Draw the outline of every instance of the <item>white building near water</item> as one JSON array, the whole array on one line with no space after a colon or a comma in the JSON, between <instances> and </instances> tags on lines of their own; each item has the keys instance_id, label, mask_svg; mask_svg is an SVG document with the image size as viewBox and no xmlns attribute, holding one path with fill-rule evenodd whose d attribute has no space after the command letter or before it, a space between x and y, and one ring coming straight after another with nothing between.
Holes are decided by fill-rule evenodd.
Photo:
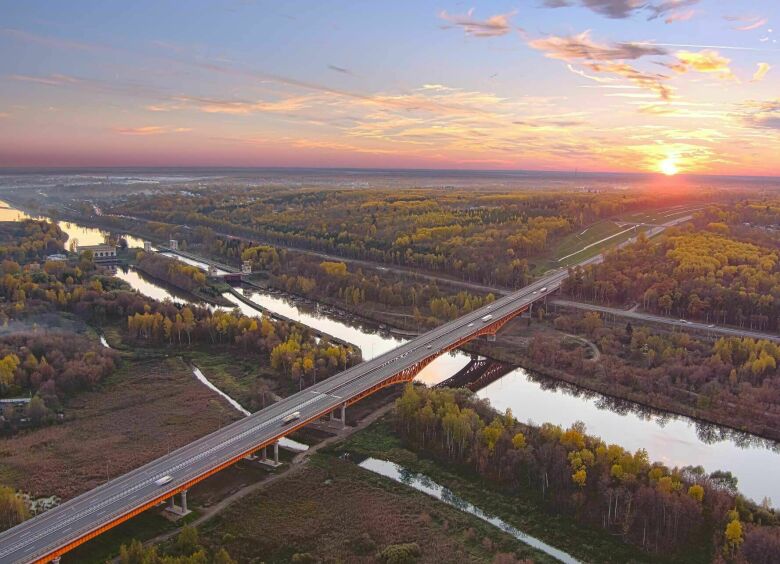
<instances>
[{"instance_id":1,"label":"white building near water","mask_svg":"<svg viewBox=\"0 0 780 564\"><path fill-rule=\"evenodd\" d=\"M98 245L78 245L76 248L77 253L81 254L82 252L91 251L95 262L115 261L117 256L116 247L115 245L102 244Z\"/></svg>"}]
</instances>

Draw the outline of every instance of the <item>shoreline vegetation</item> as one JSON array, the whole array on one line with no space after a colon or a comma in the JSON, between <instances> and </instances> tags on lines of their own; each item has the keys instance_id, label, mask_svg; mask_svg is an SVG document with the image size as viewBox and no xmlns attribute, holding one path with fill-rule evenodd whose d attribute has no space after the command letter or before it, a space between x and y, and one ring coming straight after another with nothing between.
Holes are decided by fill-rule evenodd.
<instances>
[{"instance_id":1,"label":"shoreline vegetation","mask_svg":"<svg viewBox=\"0 0 780 564\"><path fill-rule=\"evenodd\" d=\"M631 561L708 562L737 557L741 547L753 551L780 532L777 513L748 501L738 494L728 474L717 471L708 476L697 467L673 468L649 460L642 449L633 454L588 435L580 424L565 429L552 425L530 426L519 423L510 411L502 415L464 390L431 389L409 385L396 404L395 413L348 439L343 448L358 458L373 457L394 462L412 471L425 474L463 498L565 551L595 561ZM579 531L575 541L565 532L569 526ZM739 541L727 531L741 525Z\"/></svg>"},{"instance_id":2,"label":"shoreline vegetation","mask_svg":"<svg viewBox=\"0 0 780 564\"><path fill-rule=\"evenodd\" d=\"M405 307L409 313L389 315L383 310L392 309L398 310L398 304L383 305L366 299L366 288L356 290L345 283L346 276L356 272L361 277L362 269L333 261L326 261L295 252L264 245L252 247L247 243L239 243L239 253L225 254L227 247L219 246L222 254L212 251L213 245L198 244L191 248L213 259L236 262L237 256L252 261L255 277L262 276L261 284L293 295L311 299L354 315L371 323L393 327L406 331L423 331L426 327L435 325L430 309ZM692 406L678 400L674 401L657 394L650 395L644 390L618 389L613 385L599 381L581 371L568 371L552 368L546 363L535 362L517 347L508 344L500 335L495 347L472 343L463 348L500 360L526 367L555 380L563 381L606 396L632 402L644 407L665 411L706 423L725 426L739 432L747 432L771 441L780 441L780 425L771 426L748 419L736 422L731 418L734 410L697 404ZM451 298L437 307L436 313L446 319L470 309L464 307L468 292L457 291L442 284L436 291L436 295L451 296L462 295L460 302ZM387 284L386 300L393 301L400 287L407 289L421 283L414 280L410 286L406 276L387 271L382 274L390 277L391 283ZM329 284L316 279L325 273L325 265L331 270L330 283L336 288L336 294L329 292ZM376 281L375 300L383 292L382 282ZM280 276L276 274L283 271L301 274ZM83 218L77 221L90 221Z\"/></svg>"},{"instance_id":3,"label":"shoreline vegetation","mask_svg":"<svg viewBox=\"0 0 780 564\"><path fill-rule=\"evenodd\" d=\"M0 223L0 321L5 329L0 336L0 397L25 398L3 406L2 415L7 436L1 439L0 481L9 487L0 488L0 505L8 508L3 525L9 527L27 518L31 509L24 497L16 494L17 487L37 497L55 494L64 499L138 466L166 452L218 428L233 418L228 406L197 382L181 358L194 347L209 350L225 369L224 374L252 382L246 405L259 407L279 395L287 395L315 378L322 380L359 360L359 350L320 339L300 324L199 307L160 302L129 290L125 283L96 266L88 253L66 260L48 260L49 255L62 252L66 237L56 225L39 219ZM165 408L179 393L182 404ZM111 348L102 345L98 335L103 335ZM156 389L151 400L145 394Z\"/></svg>"}]
</instances>

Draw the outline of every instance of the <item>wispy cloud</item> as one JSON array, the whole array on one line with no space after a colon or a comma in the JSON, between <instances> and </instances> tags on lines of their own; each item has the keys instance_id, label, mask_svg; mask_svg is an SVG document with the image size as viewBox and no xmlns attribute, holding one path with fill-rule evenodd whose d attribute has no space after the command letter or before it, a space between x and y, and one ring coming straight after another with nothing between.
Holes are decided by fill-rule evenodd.
<instances>
[{"instance_id":1,"label":"wispy cloud","mask_svg":"<svg viewBox=\"0 0 780 564\"><path fill-rule=\"evenodd\" d=\"M645 0L545 0L544 5L551 8L557 8L577 6L583 7L601 15L614 19L625 19L643 11L648 13L648 19L651 20L662 17L669 13L698 4L700 0L667 0L652 2ZM674 19L670 21L679 21L679 19Z\"/></svg>"},{"instance_id":2,"label":"wispy cloud","mask_svg":"<svg viewBox=\"0 0 780 564\"><path fill-rule=\"evenodd\" d=\"M328 69L338 73L349 75L353 75L352 71L344 67L342 67L335 65L330 64L326 66Z\"/></svg>"},{"instance_id":3,"label":"wispy cloud","mask_svg":"<svg viewBox=\"0 0 780 564\"><path fill-rule=\"evenodd\" d=\"M74 77L58 74L52 74L43 76L12 74L8 76L11 80L41 84L51 86L72 85L77 84L82 81Z\"/></svg>"},{"instance_id":4,"label":"wispy cloud","mask_svg":"<svg viewBox=\"0 0 780 564\"><path fill-rule=\"evenodd\" d=\"M771 65L765 62L758 63L758 68L754 74L752 78L752 82L758 82L763 80L768 72L772 69Z\"/></svg>"},{"instance_id":5,"label":"wispy cloud","mask_svg":"<svg viewBox=\"0 0 780 564\"><path fill-rule=\"evenodd\" d=\"M66 39L39 35L22 30L11 28L0 28L0 34L28 43L32 43L52 48L59 49L77 50L86 51L97 51L110 49L110 47L104 45L93 43L89 43Z\"/></svg>"},{"instance_id":6,"label":"wispy cloud","mask_svg":"<svg viewBox=\"0 0 780 564\"><path fill-rule=\"evenodd\" d=\"M730 59L722 56L715 50L703 50L699 52L687 51L684 50L674 53L678 61L668 66L677 72L682 74L690 71L717 75L720 79L728 79L732 80L736 78L730 68Z\"/></svg>"},{"instance_id":7,"label":"wispy cloud","mask_svg":"<svg viewBox=\"0 0 780 564\"><path fill-rule=\"evenodd\" d=\"M587 31L580 34L571 36L550 36L530 41L529 46L545 52L547 57L580 64L593 73L624 79L638 86L654 92L663 99L670 99L671 89L664 82L669 78L665 75L644 71L626 62L640 59L644 57L656 55L661 56L668 54L667 50L652 44L624 43L603 44L595 42ZM569 69L595 81L605 81L600 77L595 77L579 72L569 65Z\"/></svg>"},{"instance_id":8,"label":"wispy cloud","mask_svg":"<svg viewBox=\"0 0 780 564\"><path fill-rule=\"evenodd\" d=\"M680 11L698 4L700 0L665 0L657 3L648 3L643 6L650 13L648 20L660 18L667 14L671 14L666 18L665 23L671 23L674 21L681 21L689 19L693 16L694 10Z\"/></svg>"},{"instance_id":9,"label":"wispy cloud","mask_svg":"<svg viewBox=\"0 0 780 564\"><path fill-rule=\"evenodd\" d=\"M193 130L190 128L159 126L143 126L139 127L118 127L114 128L114 131L123 135L140 136L157 135L164 134L189 132Z\"/></svg>"},{"instance_id":10,"label":"wispy cloud","mask_svg":"<svg viewBox=\"0 0 780 564\"><path fill-rule=\"evenodd\" d=\"M466 14L459 15L455 14L450 14L444 10L439 13L439 17L450 24L442 26L445 30L452 27L459 27L463 29L466 35L484 38L501 36L505 35L511 31L510 18L515 15L515 12L494 15L484 20L478 20L473 16L474 10L472 7Z\"/></svg>"},{"instance_id":11,"label":"wispy cloud","mask_svg":"<svg viewBox=\"0 0 780 564\"><path fill-rule=\"evenodd\" d=\"M692 9L691 10L677 11L673 12L668 16L664 20L666 24L678 22L691 20L696 13L696 11Z\"/></svg>"},{"instance_id":12,"label":"wispy cloud","mask_svg":"<svg viewBox=\"0 0 780 564\"><path fill-rule=\"evenodd\" d=\"M768 23L768 18L760 16L723 16L727 21L743 23L740 25L736 25L733 29L740 31L749 31L761 28Z\"/></svg>"},{"instance_id":13,"label":"wispy cloud","mask_svg":"<svg viewBox=\"0 0 780 564\"><path fill-rule=\"evenodd\" d=\"M569 61L579 59L598 61L623 60L633 60L650 55L664 55L668 52L660 47L646 43L623 43L604 44L598 43L591 39L590 32L586 31L577 35L567 36L550 36L529 42L532 47L546 52L548 57Z\"/></svg>"},{"instance_id":14,"label":"wispy cloud","mask_svg":"<svg viewBox=\"0 0 780 564\"><path fill-rule=\"evenodd\" d=\"M754 127L764 129L780 130L780 98L772 100L750 100L745 102L738 107L737 115L748 125Z\"/></svg>"}]
</instances>

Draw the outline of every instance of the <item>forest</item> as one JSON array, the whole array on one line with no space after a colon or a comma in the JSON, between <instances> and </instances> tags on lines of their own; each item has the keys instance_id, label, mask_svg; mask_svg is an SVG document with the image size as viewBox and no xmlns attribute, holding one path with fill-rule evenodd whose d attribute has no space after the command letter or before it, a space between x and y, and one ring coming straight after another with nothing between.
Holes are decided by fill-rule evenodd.
<instances>
[{"instance_id":1,"label":"forest","mask_svg":"<svg viewBox=\"0 0 780 564\"><path fill-rule=\"evenodd\" d=\"M146 253L139 251L136 258L136 268L155 278L187 291L193 292L202 288L206 283L206 274L200 269L177 260L155 253Z\"/></svg>"},{"instance_id":2,"label":"forest","mask_svg":"<svg viewBox=\"0 0 780 564\"><path fill-rule=\"evenodd\" d=\"M254 272L268 273L270 283L273 287L321 301L329 302L352 311L376 310L380 312L389 310L396 316L405 314L414 320L414 327L434 327L443 322L451 320L489 303L495 300L494 294L483 295L441 287L434 282L400 276L390 272L383 272L381 276L375 271L367 273L361 268L338 261L323 261L310 255L264 245L243 248L241 259L250 262Z\"/></svg>"},{"instance_id":3,"label":"forest","mask_svg":"<svg viewBox=\"0 0 780 564\"><path fill-rule=\"evenodd\" d=\"M614 396L629 399L654 407L705 419L752 432L768 438L780 439L780 371L776 368L780 357L780 348L773 342L744 338L729 337L711 341L682 332L662 332L629 324L607 324L597 313L550 315L554 327L564 333L581 335L595 343L600 352L599 362L588 360L586 349L558 335L540 331L531 338L527 354L530 362L551 374L567 373L573 375L576 382Z\"/></svg>"},{"instance_id":4,"label":"forest","mask_svg":"<svg viewBox=\"0 0 780 564\"><path fill-rule=\"evenodd\" d=\"M520 191L506 192L418 189L398 190L276 190L260 188L239 190L204 190L185 198L180 195L154 195L154 206L148 201L153 196L133 195L121 203L109 204L111 213L150 220L161 225L188 225L187 240L204 236L194 233L199 228L207 228L217 234L261 240L265 243L332 253L347 257L429 270L472 281L511 287L521 286L528 281L529 260L546 253L555 241L596 221L620 213L689 202L691 195L670 195L663 201L655 194Z\"/></svg>"},{"instance_id":5,"label":"forest","mask_svg":"<svg viewBox=\"0 0 780 564\"><path fill-rule=\"evenodd\" d=\"M672 468L649 459L643 448L632 453L587 434L584 425L578 423L567 429L547 423L538 427L520 424L510 412L500 414L466 390L432 389L409 385L396 403L396 430L410 447L445 463L471 471L516 495L531 495L552 512L576 519L584 525L601 528L650 553L681 557L691 551L702 557L702 550L710 553L714 562L731 561L771 562L780 538L780 518L767 507L753 505L738 494L735 482L728 473L714 472L708 475L699 467Z\"/></svg>"},{"instance_id":6,"label":"forest","mask_svg":"<svg viewBox=\"0 0 780 564\"><path fill-rule=\"evenodd\" d=\"M50 419L50 409L58 409L65 398L96 385L112 371L118 359L116 354L80 332L65 333L48 323L68 315L93 326L120 325L129 343L139 346L187 348L198 345L228 347L236 354L259 356L272 368L288 375L299 386L315 378L325 378L360 360L360 353L356 349L320 340L305 326L269 318L246 317L237 311L191 307L156 301L129 290L121 280L105 274L85 256L77 261L44 261L3 259L0 263L0 321L12 330L0 333L0 397L31 394L35 396L30 408L43 404L47 415L35 418L42 422ZM7 248L7 257L29 257L27 250L37 248L40 256L52 250L62 250L62 239L49 239L49 231L38 222L22 222L14 228L25 234ZM51 240L55 240L60 247L51 247Z\"/></svg>"},{"instance_id":7,"label":"forest","mask_svg":"<svg viewBox=\"0 0 780 564\"><path fill-rule=\"evenodd\" d=\"M619 305L637 303L645 310L656 313L711 323L728 324L759 330L778 331L780 321L780 265L776 233L770 226L780 224L780 207L743 205L713 206L695 215L694 224L672 230L658 242L648 240L640 236L637 242L608 254L603 263L574 269L562 288L565 293L578 299ZM748 218L773 224L753 224L739 221Z\"/></svg>"}]
</instances>

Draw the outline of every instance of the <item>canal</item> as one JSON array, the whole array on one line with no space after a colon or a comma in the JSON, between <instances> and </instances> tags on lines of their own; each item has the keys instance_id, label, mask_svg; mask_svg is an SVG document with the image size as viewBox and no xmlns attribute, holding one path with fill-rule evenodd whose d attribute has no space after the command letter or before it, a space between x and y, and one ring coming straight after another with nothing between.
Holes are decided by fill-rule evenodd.
<instances>
[{"instance_id":1,"label":"canal","mask_svg":"<svg viewBox=\"0 0 780 564\"><path fill-rule=\"evenodd\" d=\"M499 410L510 409L519 420L538 424L549 422L566 427L577 421L584 422L589 433L633 451L640 448L646 449L651 460L661 461L670 466L702 465L708 473L719 469L731 471L738 479L741 492L759 503L766 497L777 503L780 498L780 482L776 478L780 469L780 444L720 426L698 422L689 418L647 409L531 374L520 367L479 391L478 396L487 400ZM400 345L404 340L373 327L343 316L330 309L277 293L243 290L244 295L266 309L295 320L316 330L338 337L359 347L366 359L379 355ZM470 357L460 351L441 356L418 375L418 381L431 385L444 380L466 365ZM161 300L168 298L184 304L186 298L131 269L126 272L118 271L117 275L142 294ZM84 244L102 243L105 234L102 230L65 222L57 222L64 232ZM18 220L26 216L22 213L0 202L0 220ZM243 313L254 316L260 313L230 294L225 294ZM127 236L129 246L142 247L142 240Z\"/></svg>"}]
</instances>

